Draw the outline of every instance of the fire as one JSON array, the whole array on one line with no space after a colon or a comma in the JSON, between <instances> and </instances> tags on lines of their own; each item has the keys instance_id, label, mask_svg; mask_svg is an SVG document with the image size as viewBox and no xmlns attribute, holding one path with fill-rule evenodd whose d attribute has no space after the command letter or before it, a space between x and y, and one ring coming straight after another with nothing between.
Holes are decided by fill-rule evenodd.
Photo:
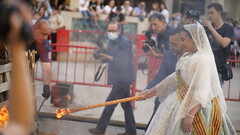
<instances>
[{"instance_id":1,"label":"fire","mask_svg":"<svg viewBox=\"0 0 240 135\"><path fill-rule=\"evenodd\" d=\"M0 110L0 128L5 128L7 126L9 119L9 114L8 110L6 106L3 106Z\"/></svg>"},{"instance_id":2,"label":"fire","mask_svg":"<svg viewBox=\"0 0 240 135\"><path fill-rule=\"evenodd\" d=\"M69 102L71 100L71 96L69 95L66 96L68 100Z\"/></svg>"},{"instance_id":3,"label":"fire","mask_svg":"<svg viewBox=\"0 0 240 135\"><path fill-rule=\"evenodd\" d=\"M60 118L59 119L65 115L69 114L70 112L70 110L68 109L58 109L60 110L56 110L56 118Z\"/></svg>"}]
</instances>

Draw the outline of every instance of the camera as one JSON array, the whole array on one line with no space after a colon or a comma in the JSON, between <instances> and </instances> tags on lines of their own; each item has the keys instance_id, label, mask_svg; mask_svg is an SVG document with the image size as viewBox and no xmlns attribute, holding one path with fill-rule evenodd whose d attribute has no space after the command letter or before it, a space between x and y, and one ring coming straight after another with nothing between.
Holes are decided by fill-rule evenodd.
<instances>
[{"instance_id":1,"label":"camera","mask_svg":"<svg viewBox=\"0 0 240 135\"><path fill-rule=\"evenodd\" d=\"M186 13L186 18L189 18L199 20L200 16L200 13L198 11L190 10Z\"/></svg>"},{"instance_id":2,"label":"camera","mask_svg":"<svg viewBox=\"0 0 240 135\"><path fill-rule=\"evenodd\" d=\"M151 47L156 45L155 41L152 39L152 36L150 31L144 31L142 32L146 34L145 35L146 39L144 43L148 44L149 45L144 45L143 44L142 49L145 53L149 51L150 50L149 46L151 46Z\"/></svg>"},{"instance_id":3,"label":"camera","mask_svg":"<svg viewBox=\"0 0 240 135\"><path fill-rule=\"evenodd\" d=\"M97 51L93 53L94 58L97 59L101 57L100 54L107 54L107 52L104 48L102 42L98 39L99 40L95 40L94 43L98 46L99 50L97 50Z\"/></svg>"},{"instance_id":4,"label":"camera","mask_svg":"<svg viewBox=\"0 0 240 135\"><path fill-rule=\"evenodd\" d=\"M19 11L18 5L10 3L2 2L1 0L0 5L0 29L1 27L0 36L0 41L6 43L8 38L9 33L11 29L10 17L14 14L18 14L16 15L21 16L20 13L20 9ZM31 27L28 23L23 20L21 26L21 31L20 35L22 39L26 42L30 41L32 38L32 31Z\"/></svg>"},{"instance_id":5,"label":"camera","mask_svg":"<svg viewBox=\"0 0 240 135\"><path fill-rule=\"evenodd\" d=\"M99 59L101 57L100 54L106 54L106 51L101 49L100 49L93 54L93 55L95 59Z\"/></svg>"}]
</instances>

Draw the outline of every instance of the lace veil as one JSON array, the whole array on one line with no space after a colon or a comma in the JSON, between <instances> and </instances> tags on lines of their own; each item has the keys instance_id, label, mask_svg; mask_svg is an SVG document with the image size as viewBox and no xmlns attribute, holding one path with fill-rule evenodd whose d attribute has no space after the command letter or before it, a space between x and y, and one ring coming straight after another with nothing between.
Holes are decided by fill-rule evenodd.
<instances>
[{"instance_id":1,"label":"lace veil","mask_svg":"<svg viewBox=\"0 0 240 135\"><path fill-rule=\"evenodd\" d=\"M214 56L208 39L205 31L203 27L200 23L196 22L198 23L192 24L184 25L184 28L188 31L189 31L192 38L193 39L198 50L191 58L191 61L189 67L188 76L186 81L190 82L188 91L185 96L181 104L177 114L181 114L177 116L176 117L176 122L185 117L188 112L194 107L200 103L202 108L206 107L211 101L214 97L218 97L223 111L226 111L226 105L224 97L220 83L216 67L215 62Z\"/></svg>"}]
</instances>

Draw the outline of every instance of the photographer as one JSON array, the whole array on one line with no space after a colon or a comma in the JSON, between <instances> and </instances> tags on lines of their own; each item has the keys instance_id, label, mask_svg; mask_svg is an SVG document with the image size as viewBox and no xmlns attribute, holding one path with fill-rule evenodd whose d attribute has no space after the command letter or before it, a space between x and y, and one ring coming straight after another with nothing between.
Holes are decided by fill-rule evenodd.
<instances>
[{"instance_id":1,"label":"photographer","mask_svg":"<svg viewBox=\"0 0 240 135\"><path fill-rule=\"evenodd\" d=\"M227 62L227 60L229 55L230 45L233 43L234 39L234 31L233 27L228 24L224 23L222 19L223 9L222 5L218 3L212 3L208 5L208 16L210 20L211 21L206 20L204 23L206 32L210 42L215 59L216 64L219 75L219 80L220 78L221 85L223 85L224 81L222 77L223 76L223 72L222 72Z\"/></svg>"},{"instance_id":2,"label":"photographer","mask_svg":"<svg viewBox=\"0 0 240 135\"><path fill-rule=\"evenodd\" d=\"M169 26L167 24L165 19L163 15L159 13L154 13L149 17L150 27L151 31L155 34L157 34L157 39L156 48L155 50L151 47L155 45L147 44L146 41L142 41L143 45L143 48L147 45L149 49L144 49L144 51L149 53L149 54L154 56L157 57L162 57L164 52L168 50L169 50L169 44L168 39L169 41L169 36L173 29Z\"/></svg>"},{"instance_id":3,"label":"photographer","mask_svg":"<svg viewBox=\"0 0 240 135\"><path fill-rule=\"evenodd\" d=\"M106 100L106 101L110 101L125 98L130 97L130 86L135 80L134 66L133 59L133 55L131 42L122 34L121 33L121 25L120 25L116 22L110 22L107 28L107 32L109 40L110 40L108 46L107 53L102 53L100 54L100 58L106 60L107 63L108 61L108 85L112 85L112 87L111 91ZM121 103L121 105L124 111L125 121L126 125L125 126L126 131L127 132L118 134L119 135L136 135L136 125L132 108L130 101L125 103ZM115 108L118 105L111 105L105 107L103 112L97 125L96 128L92 128L88 131L93 134L104 134L111 117L113 113Z\"/></svg>"}]
</instances>

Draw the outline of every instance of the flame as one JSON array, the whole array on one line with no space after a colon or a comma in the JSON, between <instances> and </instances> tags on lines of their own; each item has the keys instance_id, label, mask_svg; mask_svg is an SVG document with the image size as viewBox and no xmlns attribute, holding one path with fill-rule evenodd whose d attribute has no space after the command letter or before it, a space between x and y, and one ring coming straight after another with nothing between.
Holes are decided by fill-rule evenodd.
<instances>
[{"instance_id":1,"label":"flame","mask_svg":"<svg viewBox=\"0 0 240 135\"><path fill-rule=\"evenodd\" d=\"M71 100L71 96L69 95L65 96L67 97L68 101Z\"/></svg>"},{"instance_id":2,"label":"flame","mask_svg":"<svg viewBox=\"0 0 240 135\"><path fill-rule=\"evenodd\" d=\"M7 126L9 119L9 114L8 110L6 106L3 106L0 110L0 128L5 128Z\"/></svg>"},{"instance_id":3,"label":"flame","mask_svg":"<svg viewBox=\"0 0 240 135\"><path fill-rule=\"evenodd\" d=\"M65 115L69 114L70 112L70 110L68 109L58 109L60 110L56 110L56 118L60 119L62 117Z\"/></svg>"}]
</instances>

